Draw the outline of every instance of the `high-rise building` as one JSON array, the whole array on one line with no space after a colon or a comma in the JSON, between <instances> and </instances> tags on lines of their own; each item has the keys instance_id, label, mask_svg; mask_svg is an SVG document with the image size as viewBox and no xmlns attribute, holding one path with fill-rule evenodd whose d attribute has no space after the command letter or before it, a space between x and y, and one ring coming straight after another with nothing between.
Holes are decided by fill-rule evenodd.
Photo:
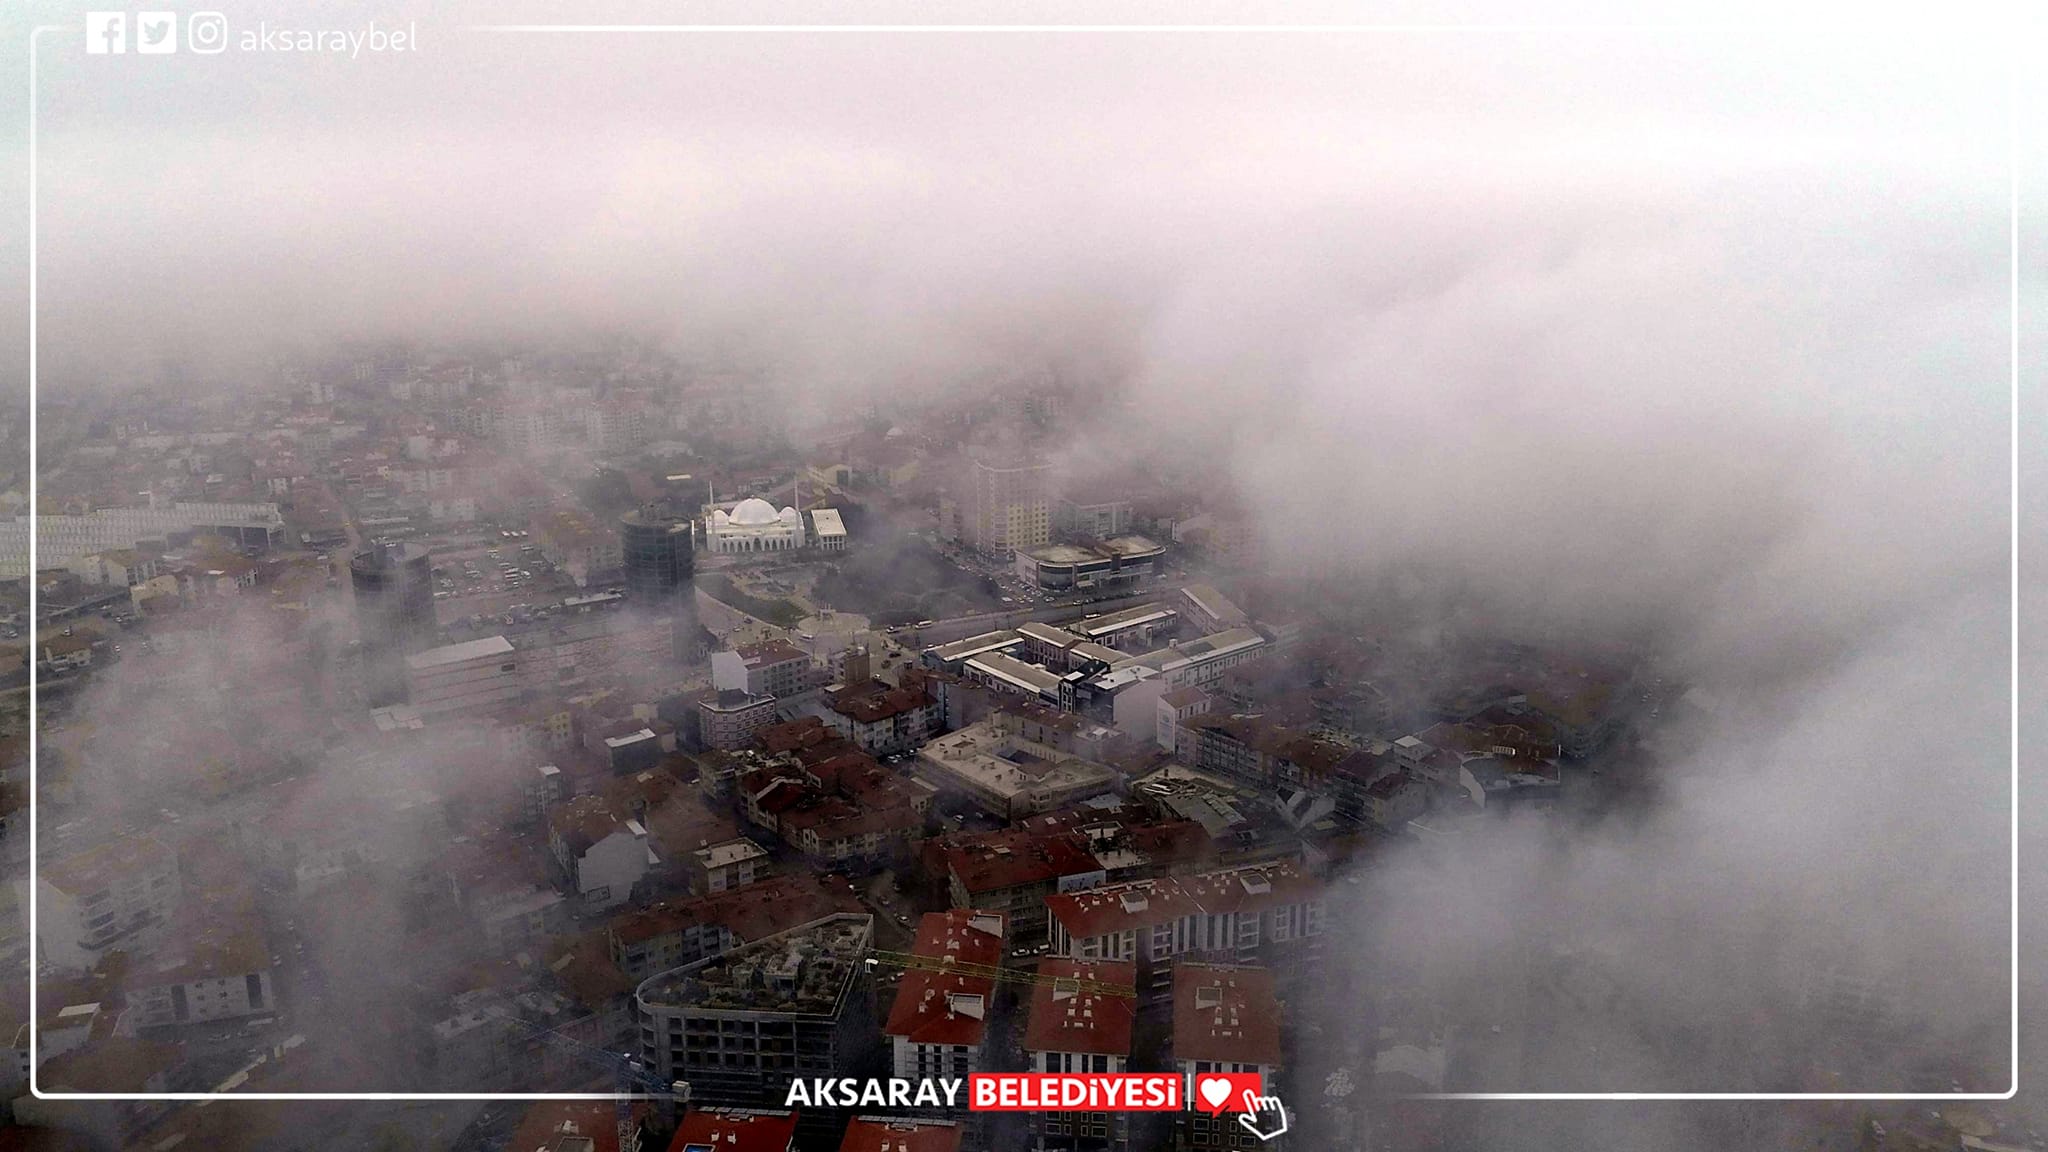
<instances>
[{"instance_id":1,"label":"high-rise building","mask_svg":"<svg viewBox=\"0 0 2048 1152\"><path fill-rule=\"evenodd\" d=\"M358 635L362 651L365 693L372 708L406 701L406 655L439 643L430 555L425 547L412 543L379 544L351 558L350 568Z\"/></svg>"},{"instance_id":2,"label":"high-rise building","mask_svg":"<svg viewBox=\"0 0 2048 1152\"><path fill-rule=\"evenodd\" d=\"M979 459L970 463L964 512L966 542L984 554L1007 557L1019 549L1038 547L1049 542L1051 522L1047 492L1049 465L1021 460L1004 464Z\"/></svg>"},{"instance_id":3,"label":"high-rise building","mask_svg":"<svg viewBox=\"0 0 2048 1152\"><path fill-rule=\"evenodd\" d=\"M679 506L660 500L626 513L618 522L628 609L655 613L670 620L675 654L680 658L692 658L699 633L694 598L694 540L692 523L681 512Z\"/></svg>"},{"instance_id":4,"label":"high-rise building","mask_svg":"<svg viewBox=\"0 0 2048 1152\"><path fill-rule=\"evenodd\" d=\"M668 503L656 501L624 514L619 523L626 591L630 601L666 612L689 599L694 568L693 538L690 522Z\"/></svg>"}]
</instances>

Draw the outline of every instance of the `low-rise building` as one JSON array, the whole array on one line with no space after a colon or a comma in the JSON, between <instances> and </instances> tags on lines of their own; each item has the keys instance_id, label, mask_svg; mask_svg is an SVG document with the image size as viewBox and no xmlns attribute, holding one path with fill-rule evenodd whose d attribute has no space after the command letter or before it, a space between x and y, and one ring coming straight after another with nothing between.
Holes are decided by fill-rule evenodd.
<instances>
[{"instance_id":1,"label":"low-rise building","mask_svg":"<svg viewBox=\"0 0 2048 1152\"><path fill-rule=\"evenodd\" d=\"M848 687L836 693L827 706L831 728L852 740L862 751L878 756L914 750L942 729L939 702L920 685L891 689L872 681L865 685Z\"/></svg>"},{"instance_id":2,"label":"low-rise building","mask_svg":"<svg viewBox=\"0 0 2048 1152\"><path fill-rule=\"evenodd\" d=\"M1089 617L1065 625L1066 629L1084 640L1124 653L1140 653L1152 650L1162 641L1176 634L1181 624L1179 611L1159 603L1146 603L1114 612Z\"/></svg>"},{"instance_id":3,"label":"low-rise building","mask_svg":"<svg viewBox=\"0 0 2048 1152\"><path fill-rule=\"evenodd\" d=\"M951 905L956 909L984 908L1005 915L1013 938L1020 944L1036 945L1046 939L1047 922L1045 900L1048 895L1090 887L1103 882L1106 872L1080 834L1065 830L1041 834L1025 829L1007 829L975 837L973 841L939 848L936 854L947 883Z\"/></svg>"},{"instance_id":4,"label":"low-rise building","mask_svg":"<svg viewBox=\"0 0 2048 1152\"><path fill-rule=\"evenodd\" d=\"M955 790L996 816L1013 819L1071 804L1088 797L1116 790L1121 778L1108 766L1064 753L1055 748L1000 731L992 718L930 741L919 751L918 770L923 777L943 790Z\"/></svg>"},{"instance_id":5,"label":"low-rise building","mask_svg":"<svg viewBox=\"0 0 2048 1152\"><path fill-rule=\"evenodd\" d=\"M752 883L766 877L772 865L772 859L768 851L752 841L742 837L698 849L690 855L691 890L699 894L717 893Z\"/></svg>"},{"instance_id":6,"label":"low-rise building","mask_svg":"<svg viewBox=\"0 0 2048 1152\"><path fill-rule=\"evenodd\" d=\"M791 1111L728 1108L724 1109L692 1110L683 1117L670 1144L670 1152L794 1152L799 1118Z\"/></svg>"},{"instance_id":7,"label":"low-rise building","mask_svg":"<svg viewBox=\"0 0 2048 1152\"><path fill-rule=\"evenodd\" d=\"M1182 730L1190 720L1209 711L1211 703L1209 695L1201 689L1193 686L1182 686L1163 693L1157 704L1156 743L1167 753L1178 756L1181 752Z\"/></svg>"},{"instance_id":8,"label":"low-rise building","mask_svg":"<svg viewBox=\"0 0 2048 1152\"><path fill-rule=\"evenodd\" d=\"M966 659L961 666L961 673L968 683L999 693L1057 704L1061 698L1061 676L1040 665L1031 664L1001 652L988 652Z\"/></svg>"},{"instance_id":9,"label":"low-rise building","mask_svg":"<svg viewBox=\"0 0 2048 1152\"><path fill-rule=\"evenodd\" d=\"M620 537L610 526L599 522L579 509L557 509L535 517L532 523L533 539L550 562L567 573L578 587L588 587L620 572L624 564Z\"/></svg>"},{"instance_id":10,"label":"low-rise building","mask_svg":"<svg viewBox=\"0 0 2048 1152\"><path fill-rule=\"evenodd\" d=\"M629 900L635 887L659 861L648 841L648 832L639 821L620 816L602 796L579 796L551 811L548 818L550 852L559 876L584 910L600 910L615 907Z\"/></svg>"},{"instance_id":11,"label":"low-rise building","mask_svg":"<svg viewBox=\"0 0 2048 1152\"><path fill-rule=\"evenodd\" d=\"M849 539L843 518L837 509L814 509L810 514L813 540L815 546L825 551L843 551L847 548Z\"/></svg>"},{"instance_id":12,"label":"low-rise building","mask_svg":"<svg viewBox=\"0 0 2048 1152\"><path fill-rule=\"evenodd\" d=\"M1058 592L1088 590L1112 592L1137 586L1156 579L1164 563L1165 547L1143 536L1125 535L1112 538L1018 549L1015 554L1014 566L1019 578L1040 589Z\"/></svg>"},{"instance_id":13,"label":"low-rise building","mask_svg":"<svg viewBox=\"0 0 2048 1152\"><path fill-rule=\"evenodd\" d=\"M119 949L133 953L146 951L160 943L183 893L175 854L151 836L120 839L47 862L37 870L38 893L37 946L41 962L60 972L84 972L94 967L108 952Z\"/></svg>"},{"instance_id":14,"label":"low-rise building","mask_svg":"<svg viewBox=\"0 0 2048 1152\"><path fill-rule=\"evenodd\" d=\"M862 908L856 892L843 880L808 874L775 876L727 892L662 903L616 918L604 930L608 951L620 971L636 980L693 963L838 912L854 912Z\"/></svg>"},{"instance_id":15,"label":"low-rise building","mask_svg":"<svg viewBox=\"0 0 2048 1152\"><path fill-rule=\"evenodd\" d=\"M782 698L795 697L823 685L824 677L812 667L810 657L802 650L782 640L770 640L725 652L714 653L711 658L713 686L721 690L743 690L751 695Z\"/></svg>"},{"instance_id":16,"label":"low-rise building","mask_svg":"<svg viewBox=\"0 0 2048 1152\"><path fill-rule=\"evenodd\" d=\"M127 1009L124 1024L138 1028L222 1020L278 1011L279 1005L271 972L270 950L254 922L199 927L151 952L131 968L124 981Z\"/></svg>"},{"instance_id":17,"label":"low-rise building","mask_svg":"<svg viewBox=\"0 0 2048 1152\"><path fill-rule=\"evenodd\" d=\"M423 717L445 714L476 714L495 710L518 700L523 692L519 657L513 645L501 635L431 648L405 657L408 706Z\"/></svg>"},{"instance_id":18,"label":"low-rise building","mask_svg":"<svg viewBox=\"0 0 2048 1152\"><path fill-rule=\"evenodd\" d=\"M700 740L705 748L720 751L735 751L752 747L759 732L777 723L779 715L776 697L752 694L742 689L727 689L697 701Z\"/></svg>"},{"instance_id":19,"label":"low-rise building","mask_svg":"<svg viewBox=\"0 0 2048 1152\"><path fill-rule=\"evenodd\" d=\"M959 674L967 660L990 653L1016 654L1025 648L1025 640L1018 631L1002 629L973 636L948 644L927 648L921 654L921 660L928 669Z\"/></svg>"}]
</instances>

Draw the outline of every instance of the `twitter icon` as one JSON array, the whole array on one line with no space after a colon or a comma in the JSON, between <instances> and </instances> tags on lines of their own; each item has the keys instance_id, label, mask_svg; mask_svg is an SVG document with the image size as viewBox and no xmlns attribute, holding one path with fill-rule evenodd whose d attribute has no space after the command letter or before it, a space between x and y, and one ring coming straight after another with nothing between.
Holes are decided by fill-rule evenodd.
<instances>
[{"instance_id":1,"label":"twitter icon","mask_svg":"<svg viewBox=\"0 0 2048 1152\"><path fill-rule=\"evenodd\" d=\"M177 52L177 15L172 12L142 12L136 14L134 22L136 51L143 54L168 54Z\"/></svg>"}]
</instances>

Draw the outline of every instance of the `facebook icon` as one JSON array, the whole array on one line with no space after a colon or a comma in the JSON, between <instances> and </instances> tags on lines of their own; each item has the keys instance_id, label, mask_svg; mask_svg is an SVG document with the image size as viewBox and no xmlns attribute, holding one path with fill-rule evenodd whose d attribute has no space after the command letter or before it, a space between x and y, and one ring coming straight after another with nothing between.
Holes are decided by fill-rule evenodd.
<instances>
[{"instance_id":1,"label":"facebook icon","mask_svg":"<svg viewBox=\"0 0 2048 1152\"><path fill-rule=\"evenodd\" d=\"M124 12L87 12L86 51L90 54L121 54L126 52L126 21Z\"/></svg>"}]
</instances>

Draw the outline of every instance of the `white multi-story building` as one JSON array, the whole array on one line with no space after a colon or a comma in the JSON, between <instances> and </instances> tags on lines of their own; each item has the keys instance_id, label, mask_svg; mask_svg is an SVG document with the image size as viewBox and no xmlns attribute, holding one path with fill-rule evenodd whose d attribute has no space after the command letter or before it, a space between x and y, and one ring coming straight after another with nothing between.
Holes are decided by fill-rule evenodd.
<instances>
[{"instance_id":1,"label":"white multi-story building","mask_svg":"<svg viewBox=\"0 0 2048 1152\"><path fill-rule=\"evenodd\" d=\"M109 952L119 948L134 953L151 949L160 941L180 899L181 887L175 853L153 838L145 836L119 840L52 862L38 869L37 941L42 962L55 971L76 973L90 970Z\"/></svg>"},{"instance_id":2,"label":"white multi-story building","mask_svg":"<svg viewBox=\"0 0 2048 1152\"><path fill-rule=\"evenodd\" d=\"M772 862L769 852L744 836L696 850L692 855L692 888L700 894L716 893L750 884L768 874Z\"/></svg>"},{"instance_id":3,"label":"white multi-story building","mask_svg":"<svg viewBox=\"0 0 2048 1152\"><path fill-rule=\"evenodd\" d=\"M1048 896L1045 900L1053 954L1078 958L1136 962L1149 994L1165 988L1173 965L1187 960L1250 961L1314 950L1323 932L1324 896L1322 886L1291 861L1279 861L1195 875L1149 879Z\"/></svg>"},{"instance_id":4,"label":"white multi-story building","mask_svg":"<svg viewBox=\"0 0 2048 1152\"><path fill-rule=\"evenodd\" d=\"M248 928L218 929L194 940L174 942L168 952L151 955L152 966L132 973L127 984L125 1025L148 1027L235 1018L277 1011L279 1004L272 978L268 946L258 932Z\"/></svg>"},{"instance_id":5,"label":"white multi-story building","mask_svg":"<svg viewBox=\"0 0 2048 1152\"><path fill-rule=\"evenodd\" d=\"M549 847L560 875L585 909L613 908L629 901L633 889L659 861L650 844L646 829L636 820L620 818L601 797L581 795L549 813Z\"/></svg>"}]
</instances>

